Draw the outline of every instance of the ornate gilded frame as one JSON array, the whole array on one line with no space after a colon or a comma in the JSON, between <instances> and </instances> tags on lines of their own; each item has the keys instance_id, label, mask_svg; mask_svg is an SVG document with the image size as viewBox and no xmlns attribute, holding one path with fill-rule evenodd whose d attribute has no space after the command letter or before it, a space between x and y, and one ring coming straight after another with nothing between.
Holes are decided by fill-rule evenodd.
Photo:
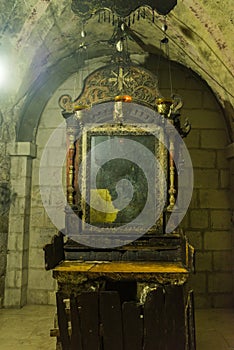
<instances>
[{"instance_id":1,"label":"ornate gilded frame","mask_svg":"<svg viewBox=\"0 0 234 350\"><path fill-rule=\"evenodd\" d=\"M132 124L125 123L120 125L115 123L111 124L107 124L85 124L82 129L82 138L79 146L80 150L80 155L78 163L78 168L80 168L79 175L81 190L78 194L78 207L80 208L82 223L79 232L81 234L102 234L103 232L102 228L108 228L108 234L114 235L118 228L118 233L120 225L116 227L114 224L107 224L105 223L99 227L91 225L89 221L90 209L89 205L87 205L87 198L89 195L89 189L87 185L90 179L90 164L87 159L87 155L91 149L91 137L96 135L101 136L103 135L108 136L110 135L119 137L124 136L153 136L155 141L154 155L163 173L163 177L155 170L155 188L148 189L153 193L157 193L157 198L155 198L155 203L168 203L165 200L165 180L167 183L167 151L164 145L165 141L164 139L165 135L163 131L163 127L155 124ZM133 232L138 236L143 235L145 228L143 224L143 226L130 223L121 227L121 234L132 234ZM146 233L163 234L164 218L163 209L158 219Z\"/></svg>"}]
</instances>

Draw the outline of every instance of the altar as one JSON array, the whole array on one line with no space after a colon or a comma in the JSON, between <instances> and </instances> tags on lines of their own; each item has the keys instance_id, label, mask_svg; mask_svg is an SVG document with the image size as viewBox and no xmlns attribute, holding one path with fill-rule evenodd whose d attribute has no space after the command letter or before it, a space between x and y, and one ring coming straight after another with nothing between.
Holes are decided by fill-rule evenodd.
<instances>
[{"instance_id":1,"label":"altar","mask_svg":"<svg viewBox=\"0 0 234 350\"><path fill-rule=\"evenodd\" d=\"M182 126L180 122L180 99L163 97L159 90L157 77L142 66L134 64L124 49L118 49L110 63L92 72L86 77L81 94L74 101L68 93L61 96L59 102L66 125L67 156L66 161L66 187L65 226L44 249L46 269L52 269L57 283L57 312L51 336L57 336L57 349L68 350L156 350L196 350L195 333L193 291L188 288L187 281L194 268L194 251L180 225L188 207L192 194L190 157L182 139L189 133L190 125ZM116 41L116 48L124 39L125 24L120 21ZM181 162L185 165L181 175Z\"/></svg>"}]
</instances>

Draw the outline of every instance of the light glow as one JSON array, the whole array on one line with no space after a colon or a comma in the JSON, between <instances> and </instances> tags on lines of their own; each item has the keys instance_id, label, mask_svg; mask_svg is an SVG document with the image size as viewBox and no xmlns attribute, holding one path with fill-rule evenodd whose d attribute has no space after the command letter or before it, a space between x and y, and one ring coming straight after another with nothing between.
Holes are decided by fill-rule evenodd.
<instances>
[{"instance_id":1,"label":"light glow","mask_svg":"<svg viewBox=\"0 0 234 350\"><path fill-rule=\"evenodd\" d=\"M6 83L9 76L9 67L6 61L6 59L0 58L0 86L2 86Z\"/></svg>"}]
</instances>

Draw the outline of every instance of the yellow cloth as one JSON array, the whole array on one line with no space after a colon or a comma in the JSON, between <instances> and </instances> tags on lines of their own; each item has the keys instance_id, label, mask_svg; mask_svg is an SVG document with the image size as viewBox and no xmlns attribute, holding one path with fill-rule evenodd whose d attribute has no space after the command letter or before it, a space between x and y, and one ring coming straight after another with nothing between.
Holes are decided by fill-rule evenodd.
<instances>
[{"instance_id":1,"label":"yellow cloth","mask_svg":"<svg viewBox=\"0 0 234 350\"><path fill-rule=\"evenodd\" d=\"M117 216L118 211L114 206L112 203L112 199L108 189L91 189L90 198L90 223L110 223L114 222ZM96 208L100 208L100 211L95 209ZM104 200L102 201L101 199L100 201L100 197Z\"/></svg>"}]
</instances>

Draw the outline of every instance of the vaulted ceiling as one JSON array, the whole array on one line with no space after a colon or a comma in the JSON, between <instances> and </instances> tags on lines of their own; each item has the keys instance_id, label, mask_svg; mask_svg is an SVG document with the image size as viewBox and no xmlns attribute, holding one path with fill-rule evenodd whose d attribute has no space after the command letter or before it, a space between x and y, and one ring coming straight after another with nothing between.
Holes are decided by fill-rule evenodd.
<instances>
[{"instance_id":1,"label":"vaulted ceiling","mask_svg":"<svg viewBox=\"0 0 234 350\"><path fill-rule=\"evenodd\" d=\"M82 17L74 13L71 9L72 0L10 0L0 2L0 60L4 57L10 67L10 77L0 93L0 99L2 106L9 107L25 108L25 101L27 101L46 84L52 94L53 86L58 85L71 74L81 67L85 58L91 58L111 54L113 47L110 41L114 28L111 20L103 15L97 14L86 20L84 26L87 36L82 38L81 33L84 21ZM168 35L170 47L170 59L175 61L193 70L207 82L224 108L230 127L234 131L234 88L234 68L233 29L234 13L233 0L178 0L174 9L167 15ZM130 18L131 25L128 29L129 39L129 52L134 53L142 53L161 54L160 41L163 37L162 26L165 18L156 13L154 21L152 19L152 11L147 6L140 18ZM83 42L87 48L83 49Z\"/></svg>"}]
</instances>

